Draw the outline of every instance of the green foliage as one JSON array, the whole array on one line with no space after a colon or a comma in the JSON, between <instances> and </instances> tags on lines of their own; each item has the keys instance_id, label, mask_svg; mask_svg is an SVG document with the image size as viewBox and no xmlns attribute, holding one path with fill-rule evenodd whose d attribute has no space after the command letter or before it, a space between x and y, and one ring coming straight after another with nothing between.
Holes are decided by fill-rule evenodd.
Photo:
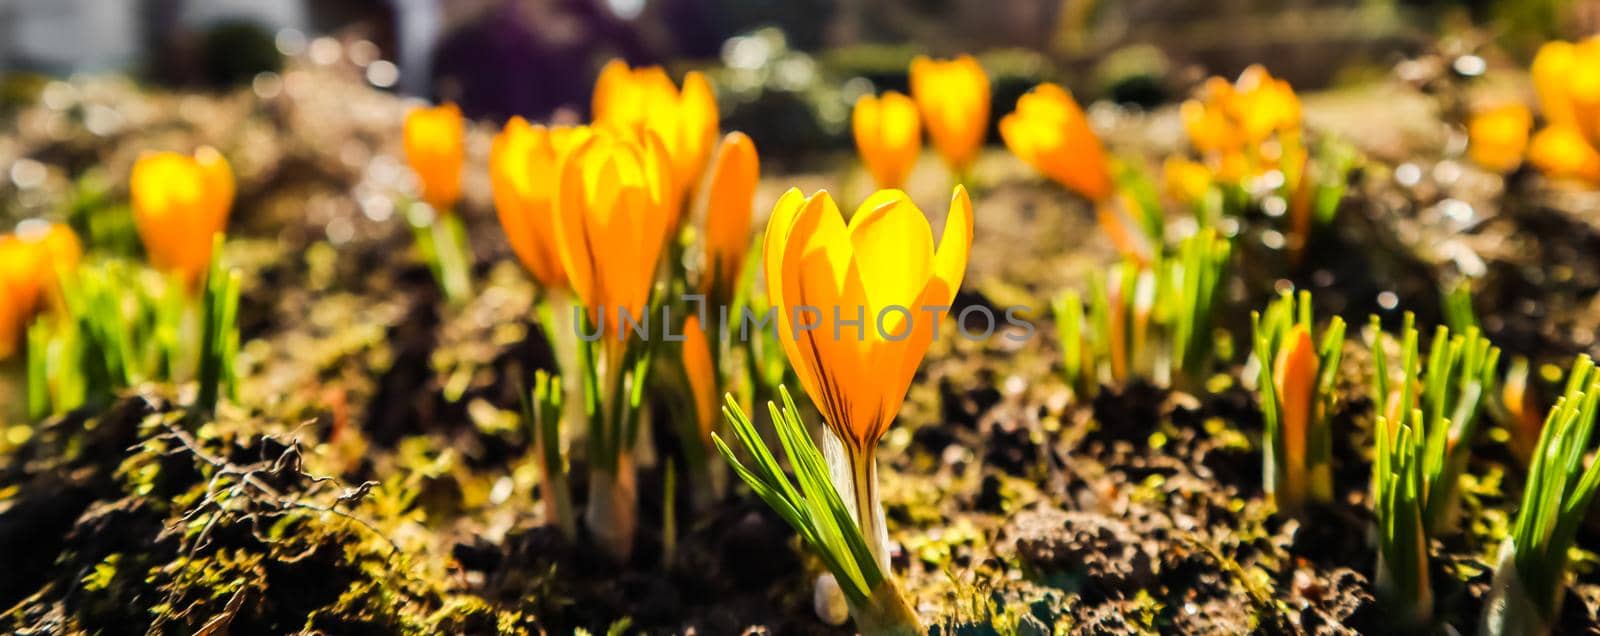
<instances>
[{"instance_id":1,"label":"green foliage","mask_svg":"<svg viewBox=\"0 0 1600 636\"><path fill-rule=\"evenodd\" d=\"M797 531L805 542L819 557L834 576L852 605L863 603L885 578L851 514L836 490L821 452L811 440L786 389L779 388L784 404L782 410L769 401L768 407L782 446L794 470L798 489L790 480L749 419L730 395L722 411L735 435L751 458L749 465L742 463L720 435L713 435L713 442L743 481Z\"/></svg>"},{"instance_id":2,"label":"green foliage","mask_svg":"<svg viewBox=\"0 0 1600 636\"><path fill-rule=\"evenodd\" d=\"M1390 373L1377 316L1373 316L1375 374L1372 387L1375 409L1393 425L1405 425L1413 430L1407 441L1413 444L1421 474L1421 498L1423 527L1428 537L1453 530L1459 486L1480 421L1479 415L1495 385L1500 351L1473 327L1452 337L1449 328L1440 325L1435 332L1422 374L1419 378L1418 334L1412 314L1406 313L1402 332L1401 365L1397 378ZM1380 438L1388 431L1380 428ZM1421 392L1415 391L1420 380Z\"/></svg>"},{"instance_id":3,"label":"green foliage","mask_svg":"<svg viewBox=\"0 0 1600 636\"><path fill-rule=\"evenodd\" d=\"M1330 421L1337 398L1336 383L1346 326L1341 317L1331 318L1314 352L1315 362L1310 393L1304 403L1291 403L1279 383L1277 367L1282 364L1291 337L1314 339L1311 292L1303 291L1296 295L1286 291L1262 312L1252 312L1252 321L1257 390L1264 423L1264 482L1281 509L1294 509L1309 501L1326 502L1332 499L1331 453L1332 437Z\"/></svg>"},{"instance_id":4,"label":"green foliage","mask_svg":"<svg viewBox=\"0 0 1600 636\"><path fill-rule=\"evenodd\" d=\"M780 387L783 409L769 402L769 413L796 478L792 482L754 426L730 394L722 411L751 462L742 463L720 435L713 434L713 442L743 481L800 535L805 544L819 557L838 583L861 632L870 636L893 634L921 634L921 628L892 575L879 567L858 524L836 488L823 455L811 439L787 390Z\"/></svg>"},{"instance_id":5,"label":"green foliage","mask_svg":"<svg viewBox=\"0 0 1600 636\"><path fill-rule=\"evenodd\" d=\"M1164 386L1176 378L1179 385L1192 390L1202 386L1215 354L1215 318L1221 299L1221 288L1232 253L1232 242L1208 227L1182 240L1172 256L1163 255L1147 267L1128 259L1091 278L1090 305L1086 316L1081 297L1073 290L1062 295L1053 304L1066 378L1078 396L1090 397L1100 380L1122 384L1138 378Z\"/></svg>"},{"instance_id":6,"label":"green foliage","mask_svg":"<svg viewBox=\"0 0 1600 636\"><path fill-rule=\"evenodd\" d=\"M62 282L65 316L59 320L41 319L30 326L28 333L28 389L30 413L35 419L84 407L105 405L119 391L145 381L179 382L198 379L199 388L193 408L200 414L212 413L219 398L232 396L237 383L234 360L240 344L237 325L240 282L238 273L220 265L222 237L217 236L211 266L198 299L189 293L184 282L115 260L81 266Z\"/></svg>"},{"instance_id":7,"label":"green foliage","mask_svg":"<svg viewBox=\"0 0 1600 636\"><path fill-rule=\"evenodd\" d=\"M413 205L409 220L415 243L420 254L447 300L454 305L464 304L472 294L470 270L472 263L472 256L464 226L459 217L447 210L435 210L430 213L422 212L429 209L419 205Z\"/></svg>"},{"instance_id":8,"label":"green foliage","mask_svg":"<svg viewBox=\"0 0 1600 636\"><path fill-rule=\"evenodd\" d=\"M536 450L542 482L541 496L545 502L545 510L549 521L557 524L569 540L576 539L576 519L573 513L566 463L561 444L561 417L564 406L564 395L560 376L552 376L542 369L535 372L535 383L531 393L522 393L522 425L533 441Z\"/></svg>"},{"instance_id":9,"label":"green foliage","mask_svg":"<svg viewBox=\"0 0 1600 636\"><path fill-rule=\"evenodd\" d=\"M1584 462L1595 446L1593 441L1600 391L1600 375L1589 356L1579 356L1570 372L1563 395L1548 415L1535 450L1526 485L1510 538L1508 558L1502 558L1485 615L1485 632L1492 634L1520 634L1540 625L1546 628L1554 622L1567 572L1568 556L1600 483L1600 461Z\"/></svg>"},{"instance_id":10,"label":"green foliage","mask_svg":"<svg viewBox=\"0 0 1600 636\"><path fill-rule=\"evenodd\" d=\"M1232 254L1232 243L1212 229L1204 229L1180 242L1177 256L1167 262L1170 293L1158 296L1158 303L1165 305L1169 302L1174 368L1194 381L1202 379L1215 352L1214 319L1221 296L1222 286Z\"/></svg>"}]
</instances>

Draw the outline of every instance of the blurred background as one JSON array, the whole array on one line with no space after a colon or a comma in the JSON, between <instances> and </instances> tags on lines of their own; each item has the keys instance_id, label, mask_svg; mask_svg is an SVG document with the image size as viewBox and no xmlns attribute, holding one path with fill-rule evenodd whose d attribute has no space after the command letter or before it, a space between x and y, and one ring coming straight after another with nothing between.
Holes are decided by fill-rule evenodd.
<instances>
[{"instance_id":1,"label":"blurred background","mask_svg":"<svg viewBox=\"0 0 1600 636\"><path fill-rule=\"evenodd\" d=\"M590 87L601 63L618 55L635 64L660 63L677 72L696 66L713 69L726 126L749 131L763 147L797 152L846 146L847 107L859 93L905 87L906 64L914 54L977 53L995 80L996 117L1007 111L1017 95L1042 78L1063 82L1082 96L1149 106L1180 98L1205 74L1231 75L1257 60L1306 91L1383 75L1394 63L1423 51L1442 35L1472 29L1520 63L1542 39L1593 33L1600 3L1580 0L950 0L0 0L0 69L9 103L34 98L43 78L122 71L143 85L209 90L251 85L271 90L287 59L303 57L321 65L346 64L372 87L433 100L457 101L468 116L497 122L513 115L555 120L585 118Z\"/></svg>"}]
</instances>

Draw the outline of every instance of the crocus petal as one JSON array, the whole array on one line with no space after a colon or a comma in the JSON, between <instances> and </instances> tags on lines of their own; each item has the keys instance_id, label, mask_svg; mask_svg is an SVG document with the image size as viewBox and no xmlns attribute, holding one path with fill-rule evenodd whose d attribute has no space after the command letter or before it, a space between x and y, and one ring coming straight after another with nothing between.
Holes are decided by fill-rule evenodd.
<instances>
[{"instance_id":1,"label":"crocus petal","mask_svg":"<svg viewBox=\"0 0 1600 636\"><path fill-rule=\"evenodd\" d=\"M935 277L944 283L945 296L936 298L936 305L949 306L954 300L954 296L961 286L969 258L974 228L974 221L972 203L964 186L957 185L954 190L936 256L934 268Z\"/></svg>"},{"instance_id":2,"label":"crocus petal","mask_svg":"<svg viewBox=\"0 0 1600 636\"><path fill-rule=\"evenodd\" d=\"M1287 336L1274 367L1274 382L1283 415L1281 424L1286 456L1282 459L1287 465L1286 474L1291 476L1302 475L1307 449L1307 438L1313 407L1318 360L1309 330L1298 324ZM1291 496L1297 488L1291 487Z\"/></svg>"},{"instance_id":3,"label":"crocus petal","mask_svg":"<svg viewBox=\"0 0 1600 636\"><path fill-rule=\"evenodd\" d=\"M759 179L759 158L751 138L740 132L728 133L719 147L710 174L704 198L706 226L705 256L702 275L702 290L709 292L716 290L730 296L737 282L748 245L754 196Z\"/></svg>"},{"instance_id":4,"label":"crocus petal","mask_svg":"<svg viewBox=\"0 0 1600 636\"><path fill-rule=\"evenodd\" d=\"M685 322L683 330L683 349L682 358L686 374L694 400L698 426L704 442L708 442L720 408L716 393L716 380L708 338L696 315L691 314Z\"/></svg>"}]
</instances>

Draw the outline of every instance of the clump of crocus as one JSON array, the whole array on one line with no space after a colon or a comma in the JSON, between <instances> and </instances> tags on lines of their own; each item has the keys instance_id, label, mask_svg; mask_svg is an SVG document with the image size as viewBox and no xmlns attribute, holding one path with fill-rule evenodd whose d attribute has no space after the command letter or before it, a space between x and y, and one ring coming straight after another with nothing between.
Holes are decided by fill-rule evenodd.
<instances>
[{"instance_id":1,"label":"clump of crocus","mask_svg":"<svg viewBox=\"0 0 1600 636\"><path fill-rule=\"evenodd\" d=\"M1528 160L1550 178L1580 181L1592 187L1600 184L1600 135L1593 125L1593 112L1600 102L1600 58L1600 37L1592 37L1580 42L1551 41L1543 45L1533 60L1531 72L1545 126L1534 135L1528 150Z\"/></svg>"},{"instance_id":2,"label":"clump of crocus","mask_svg":"<svg viewBox=\"0 0 1600 636\"><path fill-rule=\"evenodd\" d=\"M189 408L197 417L212 413L221 397L231 396L236 385L234 359L240 344L237 323L240 287L240 274L221 265L222 234L213 237L210 263L197 296L180 278L164 278L146 270L130 268L120 261L107 261L79 267L60 281L64 320L37 321L28 331L29 407L35 417L64 412L89 404L102 404L120 390L144 381L196 382L197 390Z\"/></svg>"},{"instance_id":3,"label":"clump of crocus","mask_svg":"<svg viewBox=\"0 0 1600 636\"><path fill-rule=\"evenodd\" d=\"M681 367L690 390L686 394L693 404L684 404L680 434L684 441L685 459L695 483L696 505L707 504L723 492L720 464L712 464L710 440L718 420L719 398L727 384L725 372L732 351L722 345L726 340L707 338L707 330L728 329L727 321L740 321L736 307L743 307L747 297L745 270L751 239L751 219L760 170L759 159L754 143L741 132L728 133L719 145L696 205L703 222L698 287L705 300L702 306L688 308L689 317L683 327Z\"/></svg>"},{"instance_id":4,"label":"clump of crocus","mask_svg":"<svg viewBox=\"0 0 1600 636\"><path fill-rule=\"evenodd\" d=\"M911 93L932 142L958 180L964 179L983 144L989 123L991 95L990 80L981 65L971 55L963 55L951 60L936 60L920 55L911 62L909 74Z\"/></svg>"},{"instance_id":5,"label":"clump of crocus","mask_svg":"<svg viewBox=\"0 0 1600 636\"><path fill-rule=\"evenodd\" d=\"M780 341L803 386L824 417L824 466L790 406L778 428L806 494L795 494L749 423L730 400L729 420L758 461L754 474L722 448L744 480L792 523L824 559L843 592L859 628L870 634L920 633L920 627L890 574L886 527L879 498L875 449L899 410L913 376L964 275L972 232L971 204L964 189L957 186L937 250L928 220L903 192L884 189L867 198L847 223L826 191L808 197L792 189L776 203L764 240L767 286L776 310ZM852 535L865 545L845 546Z\"/></svg>"},{"instance_id":6,"label":"clump of crocus","mask_svg":"<svg viewBox=\"0 0 1600 636\"><path fill-rule=\"evenodd\" d=\"M431 208L430 212L413 211L410 220L417 246L446 297L455 303L463 303L470 292L471 255L463 225L453 210L461 195L462 170L465 159L465 125L458 107L450 102L436 107L414 109L407 113L403 127L403 142L406 158L421 186L421 197Z\"/></svg>"},{"instance_id":7,"label":"clump of crocus","mask_svg":"<svg viewBox=\"0 0 1600 636\"><path fill-rule=\"evenodd\" d=\"M670 158L674 189L670 192L675 231L682 197L696 189L718 137L719 113L711 86L703 74L694 71L684 74L681 91L659 66L632 68L623 60L613 59L602 68L592 95L592 115L595 124L631 136L642 144L645 133L652 133L659 137Z\"/></svg>"},{"instance_id":8,"label":"clump of crocus","mask_svg":"<svg viewBox=\"0 0 1600 636\"><path fill-rule=\"evenodd\" d=\"M1337 395L1335 388L1346 324L1335 315L1324 329L1319 343L1315 337L1310 293L1304 290L1297 295L1286 292L1263 312L1252 312L1256 384L1264 422L1264 485L1280 510L1295 512L1310 503L1326 503L1333 498L1330 420Z\"/></svg>"},{"instance_id":9,"label":"clump of crocus","mask_svg":"<svg viewBox=\"0 0 1600 636\"><path fill-rule=\"evenodd\" d=\"M1046 83L1037 86L1019 98L1015 111L1003 117L999 125L1002 138L1013 153L1043 174L1086 199L1095 207L1098 223L1125 256L1143 262L1151 260L1160 246L1160 230L1152 231L1150 215L1136 198L1116 188L1109 160L1099 138L1092 130L1082 109L1068 92L1056 84ZM1136 215L1145 222L1133 221Z\"/></svg>"},{"instance_id":10,"label":"clump of crocus","mask_svg":"<svg viewBox=\"0 0 1600 636\"><path fill-rule=\"evenodd\" d=\"M1372 317L1372 331L1377 339L1374 346L1375 372L1373 391L1375 410L1394 426L1404 423L1412 428L1418 456L1424 461L1422 475L1424 490L1420 497L1425 532L1432 537L1454 530L1460 476L1465 472L1469 451L1480 422L1479 415L1493 390L1500 352L1474 326L1454 336L1446 326L1437 327L1425 361L1418 357L1418 335L1412 314L1405 315L1401 338L1401 365L1398 375L1390 373L1377 316ZM1418 363L1425 364L1418 376ZM1415 410L1421 418L1410 417Z\"/></svg>"},{"instance_id":11,"label":"clump of crocus","mask_svg":"<svg viewBox=\"0 0 1600 636\"><path fill-rule=\"evenodd\" d=\"M1565 391L1546 419L1534 453L1521 503L1510 535L1503 542L1478 633L1490 636L1550 634L1559 613L1563 590L1567 580L1569 559L1578 531L1600 485L1600 461L1585 461L1594 449L1593 439L1600 396L1600 376L1588 356L1580 356L1570 371Z\"/></svg>"},{"instance_id":12,"label":"clump of crocus","mask_svg":"<svg viewBox=\"0 0 1600 636\"><path fill-rule=\"evenodd\" d=\"M1254 65L1246 69L1232 84L1221 77L1210 77L1202 88L1200 97L1183 102L1180 111L1190 142L1221 180L1240 181L1277 165L1292 169L1305 158L1300 156L1301 110L1299 99L1286 81L1272 77L1263 66Z\"/></svg>"},{"instance_id":13,"label":"clump of crocus","mask_svg":"<svg viewBox=\"0 0 1600 636\"><path fill-rule=\"evenodd\" d=\"M1067 292L1053 304L1066 379L1077 395L1088 398L1102 381L1122 386L1135 378L1165 386L1176 376L1181 387L1189 390L1203 383L1215 351L1214 316L1221 299L1221 283L1231 258L1232 242L1209 227L1181 241L1176 254L1145 266L1131 260L1118 263L1093 279L1087 317L1081 297L1074 291Z\"/></svg>"},{"instance_id":14,"label":"clump of crocus","mask_svg":"<svg viewBox=\"0 0 1600 636\"><path fill-rule=\"evenodd\" d=\"M561 261L582 310L574 308L581 329L578 376L586 385L589 459L591 470L590 493L585 514L589 529L613 558L624 562L631 552L636 522L637 495L632 455L638 431L639 401L650 357L646 341L622 324L626 320L643 320L650 305L658 263L667 239L672 212L668 209L672 175L666 150L654 133L647 133L643 144L623 135L597 131L562 162L554 228Z\"/></svg>"},{"instance_id":15,"label":"clump of crocus","mask_svg":"<svg viewBox=\"0 0 1600 636\"><path fill-rule=\"evenodd\" d=\"M1262 209L1286 215L1285 241L1291 260L1302 256L1314 228L1332 220L1347 187L1346 178L1357 157L1350 147L1325 138L1312 146L1302 128L1301 103L1287 81L1272 77L1263 66L1252 65L1233 82L1213 76L1202 87L1197 96L1181 105L1180 113L1190 144L1227 194L1222 199L1226 210L1235 214L1242 212L1253 198L1259 198ZM1269 207L1266 197L1282 199Z\"/></svg>"},{"instance_id":16,"label":"clump of crocus","mask_svg":"<svg viewBox=\"0 0 1600 636\"><path fill-rule=\"evenodd\" d=\"M1418 335L1413 316L1407 313L1402 327L1399 374L1392 374L1378 317L1372 316L1375 368L1373 386L1377 444L1372 480L1380 553L1376 568L1378 593L1396 616L1419 626L1431 618L1433 597L1428 571L1428 543L1431 538L1452 530L1458 502L1458 487L1478 425L1478 415L1493 388L1499 353L1473 326L1453 337L1444 325L1437 328L1420 377Z\"/></svg>"},{"instance_id":17,"label":"clump of crocus","mask_svg":"<svg viewBox=\"0 0 1600 636\"><path fill-rule=\"evenodd\" d=\"M0 361L13 357L21 347L23 335L33 317L50 304L60 305L62 279L75 268L82 255L82 247L75 234L65 225L34 221L22 223L17 232L0 235Z\"/></svg>"},{"instance_id":18,"label":"clump of crocus","mask_svg":"<svg viewBox=\"0 0 1600 636\"><path fill-rule=\"evenodd\" d=\"M1509 173L1521 165L1528 144L1532 121L1532 113L1524 104L1512 103L1485 109L1473 113L1468 123L1468 155L1471 160L1487 170L1502 173Z\"/></svg>"},{"instance_id":19,"label":"clump of crocus","mask_svg":"<svg viewBox=\"0 0 1600 636\"><path fill-rule=\"evenodd\" d=\"M211 262L214 236L224 231L235 191L233 174L226 159L212 147L201 147L191 156L169 152L145 153L134 164L130 178L130 192L135 223L151 265L177 275L192 288Z\"/></svg>"},{"instance_id":20,"label":"clump of crocus","mask_svg":"<svg viewBox=\"0 0 1600 636\"><path fill-rule=\"evenodd\" d=\"M847 223L826 191L807 197L792 189L776 203L765 237L766 282L777 316L781 342L808 395L820 409L839 456L833 460L839 491L848 499L880 565L888 569L887 540L878 496L874 450L897 413L914 373L963 277L972 233L971 203L964 189L957 186L937 251L927 219L902 191L884 189L867 198Z\"/></svg>"},{"instance_id":21,"label":"clump of crocus","mask_svg":"<svg viewBox=\"0 0 1600 636\"><path fill-rule=\"evenodd\" d=\"M904 186L922 150L921 122L916 103L905 95L894 91L889 91L880 96L864 95L855 102L852 113L852 131L858 154L879 188L900 188Z\"/></svg>"}]
</instances>

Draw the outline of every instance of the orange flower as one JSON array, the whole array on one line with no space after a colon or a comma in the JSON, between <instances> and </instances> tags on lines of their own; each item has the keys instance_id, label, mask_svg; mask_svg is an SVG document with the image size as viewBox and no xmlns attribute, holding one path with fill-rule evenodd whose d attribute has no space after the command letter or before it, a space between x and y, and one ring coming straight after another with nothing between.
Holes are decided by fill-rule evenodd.
<instances>
[{"instance_id":1,"label":"orange flower","mask_svg":"<svg viewBox=\"0 0 1600 636\"><path fill-rule=\"evenodd\" d=\"M963 55L953 60L936 61L924 56L917 56L910 65L910 81L912 95L917 104L934 145L955 173L963 173L975 158L983 143L989 122L991 92L989 78L974 57Z\"/></svg>"},{"instance_id":2,"label":"orange flower","mask_svg":"<svg viewBox=\"0 0 1600 636\"><path fill-rule=\"evenodd\" d=\"M1531 74L1547 126L1534 135L1528 153L1528 160L1548 176L1558 179L1575 179L1585 181L1591 186L1600 185L1600 37L1593 37L1577 43L1554 41L1543 45L1532 63Z\"/></svg>"},{"instance_id":3,"label":"orange flower","mask_svg":"<svg viewBox=\"0 0 1600 636\"><path fill-rule=\"evenodd\" d=\"M513 117L493 139L490 157L490 173L493 196L498 217L515 254L537 281L547 289L552 290L566 287L567 281L556 243L554 210L561 161L593 134L588 127L548 127L532 125L520 117Z\"/></svg>"},{"instance_id":4,"label":"orange flower","mask_svg":"<svg viewBox=\"0 0 1600 636\"><path fill-rule=\"evenodd\" d=\"M944 312L924 308L949 305L963 278L972 237L972 208L965 190L959 186L954 191L945 227L937 252L927 218L901 190L880 190L864 201L847 223L826 191L807 197L795 188L778 200L769 220L764 243L767 288L778 315L779 339L803 386L823 414L830 430L849 447L871 450L893 420Z\"/></svg>"},{"instance_id":5,"label":"orange flower","mask_svg":"<svg viewBox=\"0 0 1600 636\"><path fill-rule=\"evenodd\" d=\"M741 132L728 133L719 146L703 197L704 215L706 225L702 271L702 289L724 301L731 299L738 282L749 243L753 203L760 172L758 152L750 138Z\"/></svg>"},{"instance_id":6,"label":"orange flower","mask_svg":"<svg viewBox=\"0 0 1600 636\"><path fill-rule=\"evenodd\" d=\"M1468 124L1469 140L1468 154L1471 159L1487 170L1504 173L1514 170L1521 164L1523 155L1527 147L1532 120L1531 112L1523 104L1509 104L1475 113Z\"/></svg>"},{"instance_id":7,"label":"orange flower","mask_svg":"<svg viewBox=\"0 0 1600 636\"><path fill-rule=\"evenodd\" d=\"M65 225L28 222L22 225L17 234L0 235L0 361L10 357L19 349L26 326L33 316L40 311L48 298L59 298L61 278L76 266L81 257L82 249L76 235Z\"/></svg>"},{"instance_id":8,"label":"orange flower","mask_svg":"<svg viewBox=\"0 0 1600 636\"><path fill-rule=\"evenodd\" d=\"M461 190L461 172L465 160L464 139L464 125L459 108L452 102L435 107L413 109L406 116L403 133L404 148L407 160L420 181L422 190L422 198L441 214L449 212L459 199Z\"/></svg>"},{"instance_id":9,"label":"orange flower","mask_svg":"<svg viewBox=\"0 0 1600 636\"><path fill-rule=\"evenodd\" d=\"M702 73L691 71L685 75L681 92L660 67L644 67L633 69L620 59L613 59L601 70L592 98L593 117L596 124L633 135L641 142L646 131L658 135L671 159L675 190L672 201L675 207L683 195L696 189L718 135L719 113L712 88Z\"/></svg>"},{"instance_id":10,"label":"orange flower","mask_svg":"<svg viewBox=\"0 0 1600 636\"><path fill-rule=\"evenodd\" d=\"M214 236L224 231L235 190L234 178L228 163L222 155L210 147L201 147L191 157L171 152L147 153L135 162L130 179L132 205L137 229L151 263L160 269L179 273L191 286L210 265Z\"/></svg>"},{"instance_id":11,"label":"orange flower","mask_svg":"<svg viewBox=\"0 0 1600 636\"><path fill-rule=\"evenodd\" d=\"M1208 78L1197 98L1186 101L1180 108L1180 115L1191 144L1205 159L1220 180L1235 181L1251 176L1258 163L1272 165L1281 158L1269 154L1263 144L1272 137L1298 137L1301 125L1301 105L1291 86L1284 80L1274 78L1261 65L1251 65L1232 84L1219 77Z\"/></svg>"},{"instance_id":12,"label":"orange flower","mask_svg":"<svg viewBox=\"0 0 1600 636\"><path fill-rule=\"evenodd\" d=\"M1545 174L1555 179L1577 179L1593 184L1600 183L1600 154L1577 126L1569 124L1551 124L1534 135L1528 151L1528 160Z\"/></svg>"},{"instance_id":13,"label":"orange flower","mask_svg":"<svg viewBox=\"0 0 1600 636\"><path fill-rule=\"evenodd\" d=\"M643 319L654 281L658 260L667 239L669 211L665 208L671 175L665 148L654 134L647 134L642 144L625 137L596 130L588 139L579 144L562 164L554 227L560 259L576 296L587 309L592 323L601 325L602 313L611 317L603 322L613 353L621 350L618 312L625 311L636 319Z\"/></svg>"},{"instance_id":14,"label":"orange flower","mask_svg":"<svg viewBox=\"0 0 1600 636\"><path fill-rule=\"evenodd\" d=\"M1283 420L1280 424L1284 441L1285 457L1279 459L1286 465L1280 467L1286 477L1285 492L1278 495L1282 501L1299 501L1305 496L1309 485L1301 482L1306 473L1306 457L1308 449L1308 433L1314 414L1318 358L1309 330L1303 325L1296 325L1288 334L1275 362L1273 379L1278 399L1282 407Z\"/></svg>"},{"instance_id":15,"label":"orange flower","mask_svg":"<svg viewBox=\"0 0 1600 636\"><path fill-rule=\"evenodd\" d=\"M1112 193L1112 182L1108 163L1100 140L1091 129L1081 108L1067 91L1055 84L1045 83L1035 87L1018 100L1015 112L1006 115L1000 122L1000 132L1007 146L1019 157L1055 181L1093 201L1102 201Z\"/></svg>"},{"instance_id":16,"label":"orange flower","mask_svg":"<svg viewBox=\"0 0 1600 636\"><path fill-rule=\"evenodd\" d=\"M921 151L921 122L916 105L908 96L890 90L880 97L866 95L856 100L852 114L852 127L855 143L862 161L880 188L899 188L904 185Z\"/></svg>"},{"instance_id":17,"label":"orange flower","mask_svg":"<svg viewBox=\"0 0 1600 636\"><path fill-rule=\"evenodd\" d=\"M697 315L691 314L685 322L683 333L683 362L694 402L698 426L704 443L709 446L711 434L720 411L720 402L717 395L717 380L708 339Z\"/></svg>"}]
</instances>

